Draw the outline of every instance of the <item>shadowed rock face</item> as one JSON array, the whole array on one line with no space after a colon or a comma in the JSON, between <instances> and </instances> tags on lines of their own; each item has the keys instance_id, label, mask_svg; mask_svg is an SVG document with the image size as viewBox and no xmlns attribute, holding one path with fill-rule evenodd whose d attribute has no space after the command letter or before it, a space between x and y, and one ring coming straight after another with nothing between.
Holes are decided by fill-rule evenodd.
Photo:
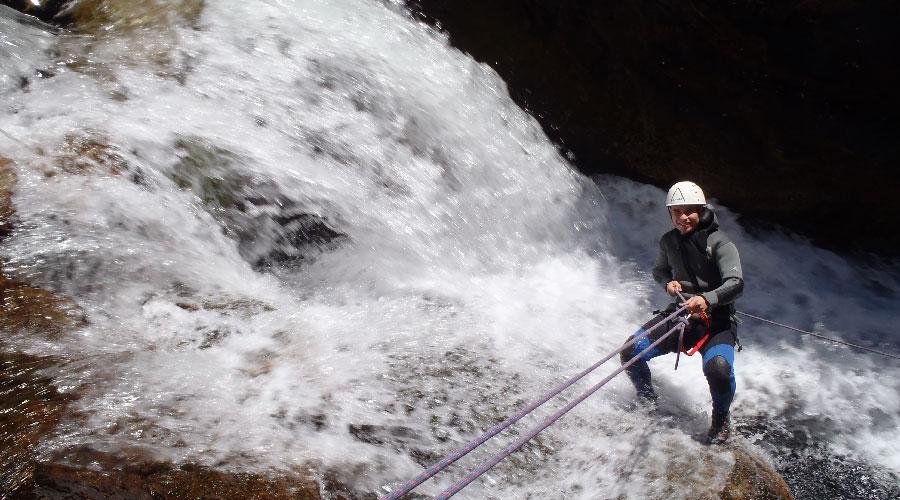
<instances>
[{"instance_id":1,"label":"shadowed rock face","mask_svg":"<svg viewBox=\"0 0 900 500\"><path fill-rule=\"evenodd\" d=\"M22 12L36 17L47 22L52 22L68 2L70 0L41 0L37 6L30 0L3 0L0 4L6 5Z\"/></svg>"},{"instance_id":2,"label":"shadowed rock face","mask_svg":"<svg viewBox=\"0 0 900 500\"><path fill-rule=\"evenodd\" d=\"M843 249L863 248L897 255L900 226L900 184L892 170L900 158L900 58L893 47L900 46L900 32L893 26L900 15L900 4L891 1L853 2L834 0L803 2L630 1L522 0L475 1L408 0L419 16L449 32L451 43L493 67L508 84L514 99L537 117L548 134L574 156L576 165L586 174L613 173L666 188L678 180L694 179L713 197L751 218L775 222L813 237L819 243Z\"/></svg>"}]
</instances>

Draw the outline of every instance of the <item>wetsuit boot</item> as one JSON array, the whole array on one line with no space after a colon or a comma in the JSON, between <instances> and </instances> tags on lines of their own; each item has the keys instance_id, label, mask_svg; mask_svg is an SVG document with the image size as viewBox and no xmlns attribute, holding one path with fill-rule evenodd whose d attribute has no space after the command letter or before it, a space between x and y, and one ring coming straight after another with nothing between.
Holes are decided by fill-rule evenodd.
<instances>
[{"instance_id":1,"label":"wetsuit boot","mask_svg":"<svg viewBox=\"0 0 900 500\"><path fill-rule=\"evenodd\" d=\"M736 386L733 368L733 346L721 344L713 347L704 355L704 373L708 381L713 404L712 419L711 425L707 434L709 444L722 444L730 437L730 406L733 400Z\"/></svg>"},{"instance_id":2,"label":"wetsuit boot","mask_svg":"<svg viewBox=\"0 0 900 500\"><path fill-rule=\"evenodd\" d=\"M711 425L707 433L707 440L708 444L724 444L730 436L730 416L714 409L712 413L712 418Z\"/></svg>"}]
</instances>

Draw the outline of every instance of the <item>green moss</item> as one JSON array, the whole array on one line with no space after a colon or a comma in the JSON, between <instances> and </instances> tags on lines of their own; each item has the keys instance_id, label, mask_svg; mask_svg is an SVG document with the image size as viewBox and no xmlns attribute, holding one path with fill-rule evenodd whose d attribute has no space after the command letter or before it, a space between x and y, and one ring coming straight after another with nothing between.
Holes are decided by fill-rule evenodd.
<instances>
[{"instance_id":1,"label":"green moss","mask_svg":"<svg viewBox=\"0 0 900 500\"><path fill-rule=\"evenodd\" d=\"M174 144L179 153L180 159L168 176L180 189L192 191L206 207L216 212L232 208L243 209L241 193L249 181L248 177L235 172L237 157L231 152L198 138L179 138Z\"/></svg>"}]
</instances>

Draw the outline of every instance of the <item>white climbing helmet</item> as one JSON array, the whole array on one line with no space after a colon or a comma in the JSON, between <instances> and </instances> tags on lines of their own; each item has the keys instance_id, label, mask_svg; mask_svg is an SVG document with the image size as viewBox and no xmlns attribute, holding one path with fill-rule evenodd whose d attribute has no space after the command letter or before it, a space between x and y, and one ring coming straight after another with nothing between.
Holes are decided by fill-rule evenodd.
<instances>
[{"instance_id":1,"label":"white climbing helmet","mask_svg":"<svg viewBox=\"0 0 900 500\"><path fill-rule=\"evenodd\" d=\"M674 184L669 190L666 199L666 206L669 207L677 205L706 205L706 200L703 192L697 184L689 181L682 181Z\"/></svg>"}]
</instances>

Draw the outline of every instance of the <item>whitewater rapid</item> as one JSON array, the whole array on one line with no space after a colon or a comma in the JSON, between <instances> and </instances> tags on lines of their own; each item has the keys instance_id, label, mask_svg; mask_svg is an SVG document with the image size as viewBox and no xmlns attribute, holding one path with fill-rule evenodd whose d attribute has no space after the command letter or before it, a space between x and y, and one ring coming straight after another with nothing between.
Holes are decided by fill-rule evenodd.
<instances>
[{"instance_id":1,"label":"whitewater rapid","mask_svg":"<svg viewBox=\"0 0 900 500\"><path fill-rule=\"evenodd\" d=\"M161 458L238 470L287 471L313 463L337 470L357 489L383 493L610 351L666 299L648 275L659 235L669 228L659 189L615 177L584 178L561 156L533 118L514 104L497 73L450 47L445 36L412 19L398 2L340 0L206 1L200 18L190 23L167 20L164 30L95 37L56 34L0 16L6 50L1 54L0 154L16 161L18 229L1 245L7 273L75 298L91 324L64 337L6 336L8 348L70 361L53 376L58 388L80 393L72 416L41 446L46 454L84 444L110 453L137 450ZM651 363L664 406L681 417L661 428L621 409L633 392L620 377L466 491L469 497L696 497L698 483L665 481L666 471L704 448L693 438L708 424L709 397L698 360L691 359L674 372L667 357ZM736 358L735 420L771 419L841 454L900 474L900 365L745 321L739 329L745 348ZM900 266L841 257L781 231L744 231L728 208L716 206L721 223L740 249L747 285L739 308L820 333L898 352ZM292 247L281 236L278 221L301 214L324 223L337 235L326 243ZM507 433L416 491L432 495L517 435ZM101 161L70 168L79 139L105 144L115 169ZM723 452L709 468L711 494L723 483L733 459ZM257 265L279 251L299 258L269 267ZM234 196L252 200L241 213L223 201ZM528 428L550 409L520 423Z\"/></svg>"}]
</instances>

